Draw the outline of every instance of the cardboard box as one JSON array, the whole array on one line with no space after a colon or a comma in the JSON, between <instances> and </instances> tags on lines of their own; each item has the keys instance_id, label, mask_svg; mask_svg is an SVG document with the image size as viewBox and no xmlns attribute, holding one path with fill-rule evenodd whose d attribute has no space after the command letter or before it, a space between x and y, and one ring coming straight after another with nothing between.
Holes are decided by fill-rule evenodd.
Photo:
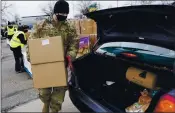
<instances>
[{"instance_id":1,"label":"cardboard box","mask_svg":"<svg viewBox=\"0 0 175 113\"><path fill-rule=\"evenodd\" d=\"M90 34L90 49L94 46L97 40L97 35L95 34Z\"/></svg>"},{"instance_id":2,"label":"cardboard box","mask_svg":"<svg viewBox=\"0 0 175 113\"><path fill-rule=\"evenodd\" d=\"M92 34L97 34L97 26L95 21L93 21L93 29Z\"/></svg>"},{"instance_id":3,"label":"cardboard box","mask_svg":"<svg viewBox=\"0 0 175 113\"><path fill-rule=\"evenodd\" d=\"M76 30L78 35L81 33L80 30L80 21L79 20L75 20L75 24L74 22Z\"/></svg>"},{"instance_id":4,"label":"cardboard box","mask_svg":"<svg viewBox=\"0 0 175 113\"><path fill-rule=\"evenodd\" d=\"M36 39L29 39L29 51L31 64L37 64L48 63L60 61L64 61L64 50L62 40L63 39L59 36L55 37L46 38Z\"/></svg>"},{"instance_id":5,"label":"cardboard box","mask_svg":"<svg viewBox=\"0 0 175 113\"><path fill-rule=\"evenodd\" d=\"M84 20L80 20L80 22L81 34L92 34L93 32L93 20L89 19L82 19Z\"/></svg>"},{"instance_id":6,"label":"cardboard box","mask_svg":"<svg viewBox=\"0 0 175 113\"><path fill-rule=\"evenodd\" d=\"M54 87L63 86L67 86L67 77L66 70L64 62L56 62L52 63L48 63L44 64L32 65L32 69L33 77L34 88L43 88Z\"/></svg>"},{"instance_id":7,"label":"cardboard box","mask_svg":"<svg viewBox=\"0 0 175 113\"><path fill-rule=\"evenodd\" d=\"M29 50L30 58L32 66L31 66L33 77L33 83L35 88L45 88L52 87L67 86L67 82L66 77L67 79L66 73L67 75L64 60L64 49L62 39L60 36L56 36L58 37L53 37L38 39L30 39L29 42Z\"/></svg>"}]
</instances>

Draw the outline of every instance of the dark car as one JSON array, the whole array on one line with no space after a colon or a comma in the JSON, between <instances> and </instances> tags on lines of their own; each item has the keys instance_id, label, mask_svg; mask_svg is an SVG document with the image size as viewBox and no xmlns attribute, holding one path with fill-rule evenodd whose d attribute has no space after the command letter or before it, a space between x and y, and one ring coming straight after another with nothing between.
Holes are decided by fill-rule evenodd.
<instances>
[{"instance_id":1,"label":"dark car","mask_svg":"<svg viewBox=\"0 0 175 113\"><path fill-rule=\"evenodd\" d=\"M97 32L98 41L91 53L85 55L73 61L72 75L69 84L70 97L74 105L82 112L124 112L128 111L135 112L175 112L175 69L174 71L175 62L175 7L166 5L144 5L142 6L133 6L109 9L98 11L86 14L86 16L96 21L98 34ZM138 107L141 103L145 106L144 110ZM134 108L125 109L134 104L135 102L135 111ZM146 97L143 93L140 99L142 90L143 91L147 91Z\"/></svg>"}]
</instances>

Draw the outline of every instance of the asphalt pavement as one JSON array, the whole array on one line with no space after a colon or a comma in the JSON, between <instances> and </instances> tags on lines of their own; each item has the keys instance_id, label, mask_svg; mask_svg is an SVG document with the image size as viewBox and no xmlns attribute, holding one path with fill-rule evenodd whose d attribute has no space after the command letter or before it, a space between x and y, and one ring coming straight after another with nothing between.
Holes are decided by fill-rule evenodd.
<instances>
[{"instance_id":1,"label":"asphalt pavement","mask_svg":"<svg viewBox=\"0 0 175 113\"><path fill-rule=\"evenodd\" d=\"M1 101L2 99L1 107L1 111L7 111L15 107L16 106L26 103L37 98L38 98L37 91L37 90L33 88L33 82L31 78L29 77L27 73L23 73L17 74L15 71L14 66L15 68L15 63L14 58L12 52L9 47L6 43L6 40L2 40L1 47L2 51L1 56L2 54L1 61L2 61L1 64L2 68L1 69L1 78L2 86Z\"/></svg>"},{"instance_id":2,"label":"asphalt pavement","mask_svg":"<svg viewBox=\"0 0 175 113\"><path fill-rule=\"evenodd\" d=\"M36 100L29 102L18 107L16 107L13 109L8 112L41 112L42 110L43 104L40 99L36 99ZM62 105L62 110L59 112L78 112L80 111L76 108L75 107L72 103L69 97L69 92L67 91L65 96L64 103Z\"/></svg>"}]
</instances>

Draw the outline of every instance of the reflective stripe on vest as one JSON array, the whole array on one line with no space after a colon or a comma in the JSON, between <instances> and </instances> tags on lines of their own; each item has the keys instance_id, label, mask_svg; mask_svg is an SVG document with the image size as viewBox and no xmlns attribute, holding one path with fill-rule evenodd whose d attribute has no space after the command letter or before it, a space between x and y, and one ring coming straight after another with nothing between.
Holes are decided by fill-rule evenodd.
<instances>
[{"instance_id":1,"label":"reflective stripe on vest","mask_svg":"<svg viewBox=\"0 0 175 113\"><path fill-rule=\"evenodd\" d=\"M13 25L13 28L10 28L7 26L8 35L13 35L15 33L15 29Z\"/></svg>"},{"instance_id":2,"label":"reflective stripe on vest","mask_svg":"<svg viewBox=\"0 0 175 113\"><path fill-rule=\"evenodd\" d=\"M17 31L13 36L10 42L10 47L15 48L19 46L21 46L22 49L24 47L24 43L23 45L19 39L18 40L18 35L21 34L23 34L26 41L26 37L24 33L25 32L19 31Z\"/></svg>"}]
</instances>

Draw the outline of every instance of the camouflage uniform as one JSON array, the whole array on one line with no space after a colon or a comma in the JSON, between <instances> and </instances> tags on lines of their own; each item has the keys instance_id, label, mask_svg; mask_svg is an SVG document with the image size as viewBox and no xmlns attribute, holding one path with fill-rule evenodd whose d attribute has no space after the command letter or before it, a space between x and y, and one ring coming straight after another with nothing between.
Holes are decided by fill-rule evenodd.
<instances>
[{"instance_id":1,"label":"camouflage uniform","mask_svg":"<svg viewBox=\"0 0 175 113\"><path fill-rule=\"evenodd\" d=\"M31 33L29 38L41 38L46 37L61 36L63 39L65 53L65 57L66 55L70 55L72 59L75 59L77 53L78 47L78 41L76 40L77 36L76 29L75 30L74 26L70 26L70 25L67 21L63 22L59 22L57 25L54 21L50 22L47 20L45 20L41 22L34 27L34 31ZM65 92L67 88L68 87L55 87L51 88L45 88L39 89L39 97L43 103L51 107L52 112L57 112L61 110L61 106L64 100ZM30 61L29 57L28 46L27 48L27 56L29 61Z\"/></svg>"}]
</instances>

